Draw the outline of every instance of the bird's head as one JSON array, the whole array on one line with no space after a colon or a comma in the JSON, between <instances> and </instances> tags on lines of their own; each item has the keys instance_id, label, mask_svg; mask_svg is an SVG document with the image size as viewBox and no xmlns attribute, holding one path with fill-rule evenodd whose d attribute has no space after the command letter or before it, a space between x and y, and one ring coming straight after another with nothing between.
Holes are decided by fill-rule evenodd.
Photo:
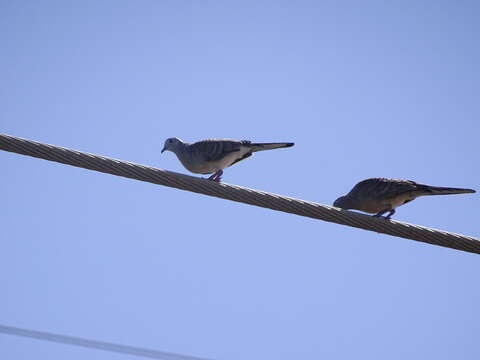
<instances>
[{"instance_id":1,"label":"bird's head","mask_svg":"<svg viewBox=\"0 0 480 360\"><path fill-rule=\"evenodd\" d=\"M173 137L171 138L169 138L165 141L163 149L161 151L162 154L165 151L170 151L175 152L175 151L183 142L179 138Z\"/></svg>"},{"instance_id":2,"label":"bird's head","mask_svg":"<svg viewBox=\"0 0 480 360\"><path fill-rule=\"evenodd\" d=\"M350 209L352 208L351 199L346 196L342 196L335 200L335 201L333 204L333 206L344 209Z\"/></svg>"}]
</instances>

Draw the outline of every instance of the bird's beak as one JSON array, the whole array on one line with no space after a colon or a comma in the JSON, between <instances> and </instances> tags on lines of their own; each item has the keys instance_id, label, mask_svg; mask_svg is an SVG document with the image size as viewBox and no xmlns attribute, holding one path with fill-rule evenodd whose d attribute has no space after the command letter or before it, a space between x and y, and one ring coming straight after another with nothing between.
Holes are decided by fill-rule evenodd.
<instances>
[{"instance_id":1,"label":"bird's beak","mask_svg":"<svg viewBox=\"0 0 480 360\"><path fill-rule=\"evenodd\" d=\"M165 146L161 151L162 154L166 149Z\"/></svg>"}]
</instances>

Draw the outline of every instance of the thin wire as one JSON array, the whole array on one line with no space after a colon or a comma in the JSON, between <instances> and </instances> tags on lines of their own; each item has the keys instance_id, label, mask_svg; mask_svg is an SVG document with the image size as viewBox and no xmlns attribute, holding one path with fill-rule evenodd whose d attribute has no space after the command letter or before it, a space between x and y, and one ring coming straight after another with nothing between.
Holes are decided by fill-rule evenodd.
<instances>
[{"instance_id":1,"label":"thin wire","mask_svg":"<svg viewBox=\"0 0 480 360\"><path fill-rule=\"evenodd\" d=\"M78 151L3 134L0 134L0 149L7 151L83 168L184 190L266 208L367 230L473 253L480 253L480 239L470 236L457 234L393 220L387 220L312 202L292 198L238 186L210 181L199 178L133 163Z\"/></svg>"},{"instance_id":2,"label":"thin wire","mask_svg":"<svg viewBox=\"0 0 480 360\"><path fill-rule=\"evenodd\" d=\"M17 336L31 338L65 344L106 351L131 355L147 358L166 360L208 360L203 358L166 352L143 348L124 345L75 337L56 334L8 326L0 325L0 333Z\"/></svg>"}]
</instances>

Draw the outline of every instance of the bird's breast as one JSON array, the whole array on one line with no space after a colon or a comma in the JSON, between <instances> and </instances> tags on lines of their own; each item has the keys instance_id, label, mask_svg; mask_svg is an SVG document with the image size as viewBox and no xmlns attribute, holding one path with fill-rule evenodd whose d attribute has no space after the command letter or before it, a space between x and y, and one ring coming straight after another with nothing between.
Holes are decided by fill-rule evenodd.
<instances>
[{"instance_id":1,"label":"bird's breast","mask_svg":"<svg viewBox=\"0 0 480 360\"><path fill-rule=\"evenodd\" d=\"M415 199L415 196L411 193L406 193L391 198L379 199L372 198L363 200L358 203L358 208L356 209L369 213L377 213L384 210L389 209L394 209L406 203Z\"/></svg>"}]
</instances>

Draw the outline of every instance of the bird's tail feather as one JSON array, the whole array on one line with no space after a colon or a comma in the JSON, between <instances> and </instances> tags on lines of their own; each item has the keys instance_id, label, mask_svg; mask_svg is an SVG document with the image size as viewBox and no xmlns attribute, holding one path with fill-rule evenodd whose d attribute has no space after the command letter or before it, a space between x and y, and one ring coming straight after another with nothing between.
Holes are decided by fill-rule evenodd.
<instances>
[{"instance_id":1,"label":"bird's tail feather","mask_svg":"<svg viewBox=\"0 0 480 360\"><path fill-rule=\"evenodd\" d=\"M476 191L472 189L458 188L444 187L424 186L426 187L424 195L443 195L458 194L471 193L475 193Z\"/></svg>"},{"instance_id":2,"label":"bird's tail feather","mask_svg":"<svg viewBox=\"0 0 480 360\"><path fill-rule=\"evenodd\" d=\"M251 143L252 150L253 152L281 148L291 147L295 144L294 143L281 142L277 143Z\"/></svg>"}]
</instances>

